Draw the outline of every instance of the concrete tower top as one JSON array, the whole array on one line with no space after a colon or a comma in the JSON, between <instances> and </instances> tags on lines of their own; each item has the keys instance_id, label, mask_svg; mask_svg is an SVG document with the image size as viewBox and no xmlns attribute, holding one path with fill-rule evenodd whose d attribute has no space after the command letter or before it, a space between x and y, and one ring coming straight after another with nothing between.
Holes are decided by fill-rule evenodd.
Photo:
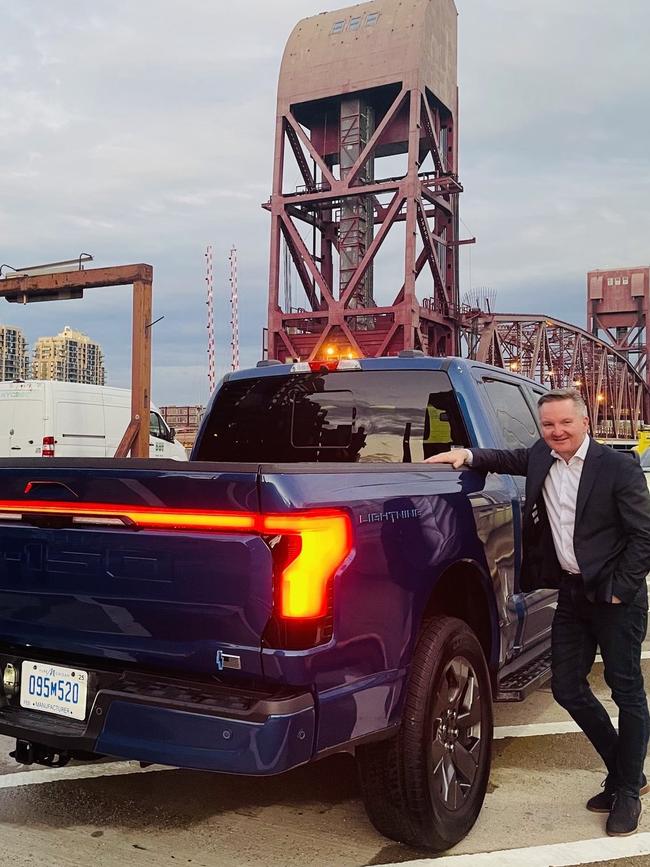
<instances>
[{"instance_id":1,"label":"concrete tower top","mask_svg":"<svg viewBox=\"0 0 650 867\"><path fill-rule=\"evenodd\" d=\"M407 87L418 86L429 89L452 114L456 114L457 74L457 11L453 0L374 0L301 20L290 35L284 52L278 86L278 107L281 112L292 105L400 82Z\"/></svg>"}]
</instances>

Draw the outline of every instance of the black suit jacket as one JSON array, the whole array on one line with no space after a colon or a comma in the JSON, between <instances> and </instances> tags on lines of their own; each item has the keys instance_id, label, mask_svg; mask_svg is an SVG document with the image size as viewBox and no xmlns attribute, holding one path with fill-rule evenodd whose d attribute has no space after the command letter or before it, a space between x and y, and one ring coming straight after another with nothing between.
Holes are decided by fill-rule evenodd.
<instances>
[{"instance_id":1,"label":"black suit jacket","mask_svg":"<svg viewBox=\"0 0 650 867\"><path fill-rule=\"evenodd\" d=\"M576 557L588 596L594 601L611 601L612 594L627 603L635 601L643 604L647 597L646 577L650 569L650 498L643 471L633 456L602 445L591 439L582 471L577 498L573 543ZM562 572L556 553L543 495L543 483L554 461L549 448L541 438L529 448L512 450L472 449L472 467L480 470L526 476L526 501L522 520L523 551L521 571L521 586L523 590L560 587Z\"/></svg>"}]
</instances>

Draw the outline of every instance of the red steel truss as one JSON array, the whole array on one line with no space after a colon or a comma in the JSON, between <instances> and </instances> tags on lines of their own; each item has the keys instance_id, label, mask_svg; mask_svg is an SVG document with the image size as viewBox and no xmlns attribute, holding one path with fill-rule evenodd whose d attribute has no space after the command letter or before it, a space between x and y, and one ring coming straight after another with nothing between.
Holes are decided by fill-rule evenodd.
<instances>
[{"instance_id":1,"label":"red steel truss","mask_svg":"<svg viewBox=\"0 0 650 867\"><path fill-rule=\"evenodd\" d=\"M326 353L371 356L392 355L403 349L420 349L430 355L458 354L458 195L462 189L457 177L456 108L456 11L452 0L381 0L301 20L287 43L279 79L273 193L266 207L271 213L270 283L266 355L279 360L312 358ZM389 233L400 222L406 226L402 277L386 279L375 267L376 258ZM283 240L288 249L302 295L297 307L282 310L280 285ZM377 177L381 157L406 156L406 171L392 177ZM284 188L292 166L304 182L300 188ZM379 292L393 302L386 307L376 301ZM426 159L431 170L422 171Z\"/></svg>"},{"instance_id":2,"label":"red steel truss","mask_svg":"<svg viewBox=\"0 0 650 867\"><path fill-rule=\"evenodd\" d=\"M624 357L611 346L580 328L550 317L524 314L489 314L478 310L463 313L461 329L464 354L471 358L506 368L529 377L552 388L575 387L581 391L587 405L592 432L601 437L636 438L640 422L648 417L648 389L644 379Z\"/></svg>"}]
</instances>

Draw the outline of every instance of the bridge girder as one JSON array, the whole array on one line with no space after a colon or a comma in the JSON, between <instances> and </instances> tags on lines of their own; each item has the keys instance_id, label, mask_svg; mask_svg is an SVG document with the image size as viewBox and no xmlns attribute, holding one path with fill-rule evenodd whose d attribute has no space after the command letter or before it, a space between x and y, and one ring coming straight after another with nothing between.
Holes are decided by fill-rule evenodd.
<instances>
[{"instance_id":1,"label":"bridge girder","mask_svg":"<svg viewBox=\"0 0 650 867\"><path fill-rule=\"evenodd\" d=\"M636 438L641 423L649 418L650 391L643 377L625 357L609 344L578 327L549 316L525 314L494 314L476 310L464 312L461 318L461 344L465 356L511 370L553 388L575 387L583 394L587 407L592 431L597 437Z\"/></svg>"}]
</instances>

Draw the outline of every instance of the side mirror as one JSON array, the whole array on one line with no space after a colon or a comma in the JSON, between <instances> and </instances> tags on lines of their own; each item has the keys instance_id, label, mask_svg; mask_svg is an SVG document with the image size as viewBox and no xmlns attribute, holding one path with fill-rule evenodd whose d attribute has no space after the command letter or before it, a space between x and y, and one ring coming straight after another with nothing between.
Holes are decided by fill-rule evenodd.
<instances>
[{"instance_id":1,"label":"side mirror","mask_svg":"<svg viewBox=\"0 0 650 867\"><path fill-rule=\"evenodd\" d=\"M169 430L170 432L170 440L173 441L175 440L176 436L176 429L172 427L171 426Z\"/></svg>"}]
</instances>

